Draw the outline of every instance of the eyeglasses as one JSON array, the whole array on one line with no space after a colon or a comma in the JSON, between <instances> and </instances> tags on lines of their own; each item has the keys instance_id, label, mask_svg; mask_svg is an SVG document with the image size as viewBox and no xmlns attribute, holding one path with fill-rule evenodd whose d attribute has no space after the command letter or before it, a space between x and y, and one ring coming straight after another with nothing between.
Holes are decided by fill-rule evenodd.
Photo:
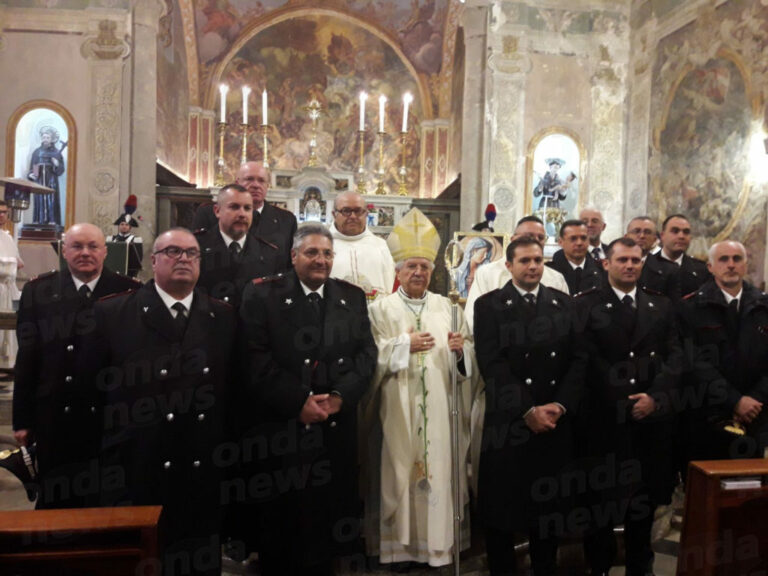
<instances>
[{"instance_id":1,"label":"eyeglasses","mask_svg":"<svg viewBox=\"0 0 768 576\"><path fill-rule=\"evenodd\" d=\"M364 215L369 211L364 208L344 208L339 210L335 210L336 213L339 213L346 218L350 217L352 214L359 217Z\"/></svg>"},{"instance_id":2,"label":"eyeglasses","mask_svg":"<svg viewBox=\"0 0 768 576\"><path fill-rule=\"evenodd\" d=\"M315 259L321 256L326 260L332 260L336 254L331 250L322 250L311 248L300 253L304 256L310 259Z\"/></svg>"},{"instance_id":3,"label":"eyeglasses","mask_svg":"<svg viewBox=\"0 0 768 576\"><path fill-rule=\"evenodd\" d=\"M201 254L199 248L191 248L183 249L177 246L169 246L163 249L155 251L152 255L156 255L161 253L170 258L178 261L184 255L191 260L196 260L200 258Z\"/></svg>"}]
</instances>

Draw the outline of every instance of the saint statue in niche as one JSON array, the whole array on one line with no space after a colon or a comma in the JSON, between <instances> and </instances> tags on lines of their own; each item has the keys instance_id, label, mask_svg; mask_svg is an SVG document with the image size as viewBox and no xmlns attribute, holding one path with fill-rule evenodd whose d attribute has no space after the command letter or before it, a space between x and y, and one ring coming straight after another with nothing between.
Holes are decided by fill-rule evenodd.
<instances>
[{"instance_id":1,"label":"saint statue in niche","mask_svg":"<svg viewBox=\"0 0 768 576\"><path fill-rule=\"evenodd\" d=\"M64 173L66 168L62 152L68 144L64 141L58 149L56 145L59 140L59 132L51 126L44 126L40 129L41 145L33 151L30 161L30 165L27 177L30 180L54 190L54 194L34 194L33 222L39 224L53 224L61 227L61 209L59 195L60 190L59 177Z\"/></svg>"}]
</instances>

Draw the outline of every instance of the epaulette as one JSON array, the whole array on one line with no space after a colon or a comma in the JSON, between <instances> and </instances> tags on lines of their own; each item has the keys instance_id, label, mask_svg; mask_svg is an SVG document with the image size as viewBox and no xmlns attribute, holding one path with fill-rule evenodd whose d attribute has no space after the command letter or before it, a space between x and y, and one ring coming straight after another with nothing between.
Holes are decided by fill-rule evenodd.
<instances>
[{"instance_id":1,"label":"epaulette","mask_svg":"<svg viewBox=\"0 0 768 576\"><path fill-rule=\"evenodd\" d=\"M645 286L637 286L646 293L651 295L660 296L665 296L665 294L656 290L654 290Z\"/></svg>"},{"instance_id":2,"label":"epaulette","mask_svg":"<svg viewBox=\"0 0 768 576\"><path fill-rule=\"evenodd\" d=\"M226 308L232 309L234 308L230 303L220 299L213 297L209 295L206 295L209 301L223 306Z\"/></svg>"},{"instance_id":3,"label":"epaulette","mask_svg":"<svg viewBox=\"0 0 768 576\"><path fill-rule=\"evenodd\" d=\"M107 301L113 298L120 296L131 294L136 292L138 288L134 289L130 289L120 292L113 293L102 297L97 300L98 302Z\"/></svg>"},{"instance_id":4,"label":"epaulette","mask_svg":"<svg viewBox=\"0 0 768 576\"><path fill-rule=\"evenodd\" d=\"M251 234L251 238L252 237L262 243L269 247L274 248L272 249L277 250L280 248L275 244L270 242L260 236L255 234Z\"/></svg>"},{"instance_id":5,"label":"epaulette","mask_svg":"<svg viewBox=\"0 0 768 576\"><path fill-rule=\"evenodd\" d=\"M35 277L31 278L28 282L33 282L47 278L52 276L56 274L57 270L51 270L51 271L43 273Z\"/></svg>"},{"instance_id":6,"label":"epaulette","mask_svg":"<svg viewBox=\"0 0 768 576\"><path fill-rule=\"evenodd\" d=\"M207 228L198 228L192 232L195 236L203 234L207 232Z\"/></svg>"},{"instance_id":7,"label":"epaulette","mask_svg":"<svg viewBox=\"0 0 768 576\"><path fill-rule=\"evenodd\" d=\"M578 293L574 295L573 294L573 298L580 298L587 295L594 293L598 291L598 286L594 286L589 289Z\"/></svg>"},{"instance_id":8,"label":"epaulette","mask_svg":"<svg viewBox=\"0 0 768 576\"><path fill-rule=\"evenodd\" d=\"M284 273L279 273L271 276L259 277L261 278L255 278L251 281L253 285L258 285L270 283L280 281L287 277Z\"/></svg>"}]
</instances>

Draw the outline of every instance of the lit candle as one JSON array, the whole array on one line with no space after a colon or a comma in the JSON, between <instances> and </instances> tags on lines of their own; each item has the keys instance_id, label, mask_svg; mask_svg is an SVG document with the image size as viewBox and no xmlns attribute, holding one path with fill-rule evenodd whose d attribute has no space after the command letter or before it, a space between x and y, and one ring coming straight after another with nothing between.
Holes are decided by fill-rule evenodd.
<instances>
[{"instance_id":1,"label":"lit candle","mask_svg":"<svg viewBox=\"0 0 768 576\"><path fill-rule=\"evenodd\" d=\"M360 115L359 130L364 132L365 128L365 103L368 97L366 92L362 91L359 96L360 102L359 106L360 110Z\"/></svg>"},{"instance_id":2,"label":"lit candle","mask_svg":"<svg viewBox=\"0 0 768 576\"><path fill-rule=\"evenodd\" d=\"M263 120L262 125L268 125L268 107L267 92L265 88L262 93L262 116Z\"/></svg>"},{"instance_id":3,"label":"lit candle","mask_svg":"<svg viewBox=\"0 0 768 576\"><path fill-rule=\"evenodd\" d=\"M225 124L226 120L226 97L229 89L227 84L220 84L219 90L220 92L220 115L221 117L220 122Z\"/></svg>"},{"instance_id":4,"label":"lit candle","mask_svg":"<svg viewBox=\"0 0 768 576\"><path fill-rule=\"evenodd\" d=\"M407 128L408 114L409 106L413 99L412 95L408 92L403 95L404 108L403 119L402 132L407 132Z\"/></svg>"},{"instance_id":5,"label":"lit candle","mask_svg":"<svg viewBox=\"0 0 768 576\"><path fill-rule=\"evenodd\" d=\"M248 98L251 91L251 88L247 86L242 86L243 104L243 124L248 124Z\"/></svg>"},{"instance_id":6,"label":"lit candle","mask_svg":"<svg viewBox=\"0 0 768 576\"><path fill-rule=\"evenodd\" d=\"M384 95L380 95L379 100L379 132L383 133L385 124L385 106L388 98Z\"/></svg>"}]
</instances>

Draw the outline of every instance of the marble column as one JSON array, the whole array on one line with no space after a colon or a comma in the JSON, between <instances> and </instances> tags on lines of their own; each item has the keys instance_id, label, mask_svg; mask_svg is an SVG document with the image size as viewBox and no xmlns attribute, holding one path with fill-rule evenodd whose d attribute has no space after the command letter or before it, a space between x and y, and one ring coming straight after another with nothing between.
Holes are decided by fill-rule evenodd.
<instances>
[{"instance_id":1,"label":"marble column","mask_svg":"<svg viewBox=\"0 0 768 576\"><path fill-rule=\"evenodd\" d=\"M489 153L488 147L489 133L489 126L486 119L486 86L489 73L487 67L487 53L489 18L489 2L476 0L467 3L462 17L464 30L465 52L464 105L462 128L461 193L461 229L466 230L479 221L488 199Z\"/></svg>"},{"instance_id":2,"label":"marble column","mask_svg":"<svg viewBox=\"0 0 768 576\"><path fill-rule=\"evenodd\" d=\"M160 18L166 5L159 0L134 0L132 34L134 51L131 61L131 77L132 89L130 157L130 192L137 196L139 211L148 227L142 226L141 233L145 244L152 243L157 232L156 221L156 150L157 146L156 127L157 93L157 38ZM147 270L149 250L146 250L144 266Z\"/></svg>"}]
</instances>

